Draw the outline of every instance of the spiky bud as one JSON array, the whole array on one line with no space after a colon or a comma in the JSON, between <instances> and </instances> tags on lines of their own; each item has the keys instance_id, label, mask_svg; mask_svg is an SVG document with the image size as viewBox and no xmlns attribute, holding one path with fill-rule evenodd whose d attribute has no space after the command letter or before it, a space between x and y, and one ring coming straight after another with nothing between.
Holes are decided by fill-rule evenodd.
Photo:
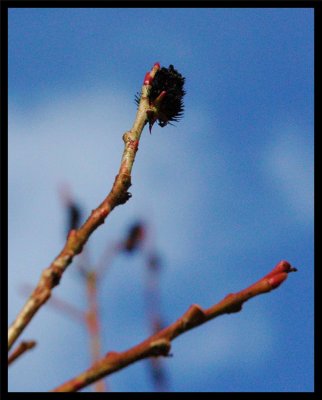
<instances>
[{"instance_id":1,"label":"spiky bud","mask_svg":"<svg viewBox=\"0 0 322 400\"><path fill-rule=\"evenodd\" d=\"M151 86L148 97L149 98L150 110L147 111L147 116L149 124L150 132L153 125L157 120L160 126L163 127L174 121L179 121L183 114L184 107L183 100L185 93L184 87L185 79L174 67L172 64L167 68L163 67L157 71L153 79L149 83ZM140 95L136 95L135 100L138 106L140 100Z\"/></svg>"}]
</instances>

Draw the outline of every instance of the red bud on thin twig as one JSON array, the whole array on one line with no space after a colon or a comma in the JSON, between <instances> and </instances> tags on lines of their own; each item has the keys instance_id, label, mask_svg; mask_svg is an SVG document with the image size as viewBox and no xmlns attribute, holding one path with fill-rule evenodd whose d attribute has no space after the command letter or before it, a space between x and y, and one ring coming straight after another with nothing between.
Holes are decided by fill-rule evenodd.
<instances>
[{"instance_id":1,"label":"red bud on thin twig","mask_svg":"<svg viewBox=\"0 0 322 400\"><path fill-rule=\"evenodd\" d=\"M268 280L269 284L275 289L276 288L287 278L288 274L284 272L285 273L279 273L275 275Z\"/></svg>"},{"instance_id":2,"label":"red bud on thin twig","mask_svg":"<svg viewBox=\"0 0 322 400\"><path fill-rule=\"evenodd\" d=\"M144 78L143 84L146 85L151 85L153 80L154 79L153 74L155 71L160 69L160 63L158 62L156 62L153 67L151 71L147 72Z\"/></svg>"},{"instance_id":3,"label":"red bud on thin twig","mask_svg":"<svg viewBox=\"0 0 322 400\"><path fill-rule=\"evenodd\" d=\"M278 287L283 281L287 279L288 273L297 271L297 269L293 267L292 267L290 263L284 260L281 260L275 267L271 272L261 279L266 280L268 280L268 282L271 286L274 289Z\"/></svg>"}]
</instances>

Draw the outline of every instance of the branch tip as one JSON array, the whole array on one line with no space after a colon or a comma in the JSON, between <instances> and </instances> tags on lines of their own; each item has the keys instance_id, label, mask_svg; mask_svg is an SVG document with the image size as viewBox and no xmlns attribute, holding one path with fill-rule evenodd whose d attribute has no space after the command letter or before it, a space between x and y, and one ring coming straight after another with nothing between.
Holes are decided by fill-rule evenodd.
<instances>
[{"instance_id":1,"label":"branch tip","mask_svg":"<svg viewBox=\"0 0 322 400\"><path fill-rule=\"evenodd\" d=\"M17 347L9 356L8 361L8 365L9 365L24 353L29 350L35 347L36 345L36 341L32 340L28 341L22 341Z\"/></svg>"},{"instance_id":2,"label":"branch tip","mask_svg":"<svg viewBox=\"0 0 322 400\"><path fill-rule=\"evenodd\" d=\"M267 279L269 284L273 290L274 289L277 288L281 283L287 279L289 273L298 271L296 270L298 269L294 267L287 261L283 260L278 263L270 273L266 275L263 279Z\"/></svg>"}]
</instances>

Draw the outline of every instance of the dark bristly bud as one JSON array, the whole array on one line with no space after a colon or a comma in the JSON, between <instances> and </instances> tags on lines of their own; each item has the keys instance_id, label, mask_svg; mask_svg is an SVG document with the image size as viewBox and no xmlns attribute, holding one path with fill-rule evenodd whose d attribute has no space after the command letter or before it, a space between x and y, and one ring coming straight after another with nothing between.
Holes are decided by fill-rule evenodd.
<instances>
[{"instance_id":1,"label":"dark bristly bud","mask_svg":"<svg viewBox=\"0 0 322 400\"><path fill-rule=\"evenodd\" d=\"M68 219L67 230L67 234L71 229L78 229L78 228L80 224L81 213L80 209L75 203L71 202L67 205Z\"/></svg>"},{"instance_id":2,"label":"dark bristly bud","mask_svg":"<svg viewBox=\"0 0 322 400\"><path fill-rule=\"evenodd\" d=\"M123 249L128 252L132 252L139 248L144 238L145 234L145 229L143 224L141 223L136 223L130 227L127 237L123 244Z\"/></svg>"},{"instance_id":3,"label":"dark bristly bud","mask_svg":"<svg viewBox=\"0 0 322 400\"><path fill-rule=\"evenodd\" d=\"M159 126L163 127L170 123L179 121L182 117L184 108L183 97L186 93L184 89L185 78L175 69L173 65L169 65L168 68L163 67L157 71L151 83L151 88L149 94L149 101L151 108L148 112L148 118L150 133L154 123L158 121ZM136 95L135 100L138 106L140 100L140 95Z\"/></svg>"}]
</instances>

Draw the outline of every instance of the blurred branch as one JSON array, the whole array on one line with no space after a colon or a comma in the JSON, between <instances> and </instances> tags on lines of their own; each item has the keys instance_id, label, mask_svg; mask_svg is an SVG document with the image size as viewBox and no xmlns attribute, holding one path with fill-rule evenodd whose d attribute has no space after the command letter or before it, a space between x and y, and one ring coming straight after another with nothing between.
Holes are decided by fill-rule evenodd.
<instances>
[{"instance_id":1,"label":"blurred branch","mask_svg":"<svg viewBox=\"0 0 322 400\"><path fill-rule=\"evenodd\" d=\"M81 209L72 196L70 186L66 183L62 183L59 185L59 189L60 197L64 206L65 210L67 210L67 215L68 217L66 227L66 234L68 234L71 229L78 229L80 225L81 215Z\"/></svg>"},{"instance_id":2,"label":"blurred branch","mask_svg":"<svg viewBox=\"0 0 322 400\"><path fill-rule=\"evenodd\" d=\"M72 317L74 319L79 322L85 323L83 322L86 320L86 316L85 312L77 308L73 305L70 303L55 296L52 296L49 301L48 305L52 306L66 314L66 316Z\"/></svg>"},{"instance_id":3,"label":"blurred branch","mask_svg":"<svg viewBox=\"0 0 322 400\"><path fill-rule=\"evenodd\" d=\"M96 274L93 270L87 274L86 285L88 301L88 309L86 321L87 327L89 334L90 340L91 354L92 362L95 363L101 356L101 349L100 328L97 299L97 279ZM95 382L95 392L106 392L107 388L105 383L102 379Z\"/></svg>"},{"instance_id":4,"label":"blurred branch","mask_svg":"<svg viewBox=\"0 0 322 400\"><path fill-rule=\"evenodd\" d=\"M122 244L121 245L122 249L127 252L131 253L137 250L142 244L143 240L145 236L145 228L143 223L139 222L137 222L130 227L126 238Z\"/></svg>"},{"instance_id":5,"label":"blurred branch","mask_svg":"<svg viewBox=\"0 0 322 400\"><path fill-rule=\"evenodd\" d=\"M119 243L113 244L108 243L102 255L95 268L97 280L98 282L102 282L103 276L106 271L107 271L115 257L119 254L122 249L122 248Z\"/></svg>"},{"instance_id":6,"label":"blurred branch","mask_svg":"<svg viewBox=\"0 0 322 400\"><path fill-rule=\"evenodd\" d=\"M11 354L8 358L8 362L9 366L10 364L24 353L29 350L35 347L36 343L35 341L22 341L13 351Z\"/></svg>"},{"instance_id":7,"label":"blurred branch","mask_svg":"<svg viewBox=\"0 0 322 400\"><path fill-rule=\"evenodd\" d=\"M52 289L57 286L64 272L75 256L80 253L93 231L103 224L106 218L115 207L125 203L132 195L127 191L131 185L131 173L139 143L140 137L144 127L148 121L148 112L151 108L149 101L149 93L156 72L161 68L157 62L145 76L141 92L141 96L137 113L134 123L130 131L125 132L123 136L124 148L120 167L112 188L109 194L104 200L91 214L82 226L78 229L74 229L70 231L63 249L50 266L43 271L37 286L8 330L8 348L9 350L36 313L43 304L50 298Z\"/></svg>"},{"instance_id":8,"label":"blurred branch","mask_svg":"<svg viewBox=\"0 0 322 400\"><path fill-rule=\"evenodd\" d=\"M82 213L80 205L76 201L71 191L70 185L65 182L59 185L59 191L60 197L64 207L65 212L67 215L66 229L65 231L67 235L71 230L78 229L81 224L81 219ZM79 271L82 277L86 277L88 264L90 265L88 258L87 248L84 248L79 256L76 260L76 267Z\"/></svg>"},{"instance_id":9,"label":"blurred branch","mask_svg":"<svg viewBox=\"0 0 322 400\"><path fill-rule=\"evenodd\" d=\"M73 319L78 322L84 323L86 319L86 313L76 307L72 304L55 296L52 295L49 300L47 304L50 306L66 315L67 317L71 317ZM32 289L32 286L28 284L24 284L21 289L23 293L30 293Z\"/></svg>"},{"instance_id":10,"label":"blurred branch","mask_svg":"<svg viewBox=\"0 0 322 400\"><path fill-rule=\"evenodd\" d=\"M160 306L161 302L160 293L160 286L159 288L160 281L161 261L159 256L152 252L148 256L146 266L145 300L148 320L150 327L151 335L155 334L165 327L161 315ZM152 379L156 392L169 392L169 388L168 377L165 369L163 360L159 358L151 358L148 360Z\"/></svg>"},{"instance_id":11,"label":"blurred branch","mask_svg":"<svg viewBox=\"0 0 322 400\"><path fill-rule=\"evenodd\" d=\"M103 377L121 369L135 362L148 357L164 356L168 356L171 346L171 341L183 333L221 315L239 312L242 308L243 303L255 296L269 292L278 287L281 283L287 279L288 273L296 271L287 261L281 261L276 265L274 269L258 281L245 289L233 294L229 294L222 300L218 303L207 309L203 309L199 306L194 304L175 322L162 330L156 334L151 336L139 344L124 352L109 352L101 359L94 364L87 370L53 390L55 392L75 392Z\"/></svg>"}]
</instances>

